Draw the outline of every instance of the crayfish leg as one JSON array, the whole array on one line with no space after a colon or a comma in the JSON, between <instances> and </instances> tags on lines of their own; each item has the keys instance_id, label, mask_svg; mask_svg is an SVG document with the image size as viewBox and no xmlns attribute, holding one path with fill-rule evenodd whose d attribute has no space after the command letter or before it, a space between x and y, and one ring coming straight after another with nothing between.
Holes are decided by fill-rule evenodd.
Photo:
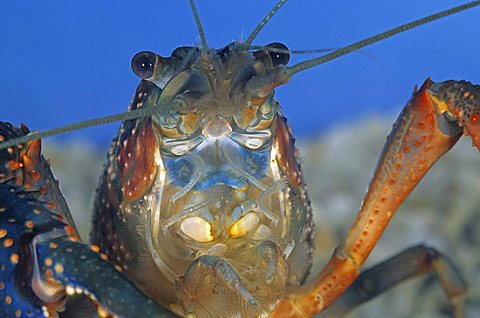
<instances>
[{"instance_id":1,"label":"crayfish leg","mask_svg":"<svg viewBox=\"0 0 480 318\"><path fill-rule=\"evenodd\" d=\"M78 294L84 295L94 303L99 317L170 317L175 316L155 303L141 292L131 281L126 278L120 269L109 262L105 254L99 253L99 248L80 242L67 206L47 162L41 154L40 139L18 146L0 150L0 317L56 317L58 311L62 311L65 297L74 296ZM0 140L8 140L24 135L29 132L25 127L17 128L10 124L0 122Z\"/></svg>"},{"instance_id":2,"label":"crayfish leg","mask_svg":"<svg viewBox=\"0 0 480 318\"><path fill-rule=\"evenodd\" d=\"M92 301L97 308L97 312L101 317L112 316L137 317L173 317L174 315L159 306L145 296L136 286L126 279L120 268L109 263L105 254L99 252L97 247L70 240L63 237L51 237L47 236L34 241L33 245L36 255L36 259L40 260L39 265L41 280L52 286L61 286L67 296L83 295Z\"/></svg>"},{"instance_id":3,"label":"crayfish leg","mask_svg":"<svg viewBox=\"0 0 480 318\"><path fill-rule=\"evenodd\" d=\"M360 210L354 223L343 242L339 245L331 259L305 292L296 294L280 302L273 311L271 317L300 317L309 316L321 311L327 307L346 290L359 274L359 269L373 249L394 213L427 172L442 155L449 151L462 135L462 128L456 118L450 118L449 114L438 104L435 84L428 78L420 89L416 91L401 113L388 137Z\"/></svg>"},{"instance_id":4,"label":"crayfish leg","mask_svg":"<svg viewBox=\"0 0 480 318\"><path fill-rule=\"evenodd\" d=\"M443 289L452 307L454 317L464 317L464 297L467 290L467 284L452 260L451 260L434 248L423 245L419 245L411 247L379 264L361 273L360 275L344 294L341 295L327 310L327 315L334 317L342 317L357 306L368 301L389 289L411 278L433 272Z\"/></svg>"}]
</instances>

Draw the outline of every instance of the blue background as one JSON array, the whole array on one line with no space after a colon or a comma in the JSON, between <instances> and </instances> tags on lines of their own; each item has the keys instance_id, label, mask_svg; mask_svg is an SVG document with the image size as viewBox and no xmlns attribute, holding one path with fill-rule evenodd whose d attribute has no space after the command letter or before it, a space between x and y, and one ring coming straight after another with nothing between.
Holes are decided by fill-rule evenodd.
<instances>
[{"instance_id":1,"label":"blue background","mask_svg":"<svg viewBox=\"0 0 480 318\"><path fill-rule=\"evenodd\" d=\"M90 0L76 1L54 0L48 1L15 1L3 2L0 8L0 70L2 77L0 88L0 119L16 123L25 122L31 129L42 130L84 119L125 111L139 81L130 70L130 58L139 50L151 50L167 57L176 46L198 44L199 40L192 15L187 1L108 1ZM286 85L277 89L277 96L296 134L302 137L315 136L336 124L347 124L373 114L386 114L393 119L408 99L415 84L421 84L428 75L435 80L466 79L480 84L480 8L474 9L422 27L344 57L298 75ZM414 19L463 3L459 1L404 0L400 1L346 1L290 0L260 34L254 43L261 45L275 41L284 42L289 48L298 49L340 47ZM231 1L209 1L196 1L209 45L218 48L234 40L245 38L276 1L253 0ZM119 124L112 125L74 133L62 138L85 136L106 148ZM294 63L306 59L307 55L293 56Z\"/></svg>"}]
</instances>

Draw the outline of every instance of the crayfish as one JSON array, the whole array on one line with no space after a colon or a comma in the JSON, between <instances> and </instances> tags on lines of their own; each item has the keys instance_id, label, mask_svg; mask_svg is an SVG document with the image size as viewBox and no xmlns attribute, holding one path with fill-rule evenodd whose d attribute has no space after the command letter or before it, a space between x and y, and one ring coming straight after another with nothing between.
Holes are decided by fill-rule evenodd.
<instances>
[{"instance_id":1,"label":"crayfish","mask_svg":"<svg viewBox=\"0 0 480 318\"><path fill-rule=\"evenodd\" d=\"M292 132L274 95L276 88L287 83L295 74L412 28L480 4L476 1L406 24L316 58L289 66L290 51L284 44L275 42L259 47L251 45L256 36L286 0L281 0L246 39L215 50L208 46L194 3L190 1L200 35L201 46L179 46L167 58L146 50L136 54L130 63L134 72L141 79L127 113L99 121L123 120L117 137L113 140L95 198L91 237L91 244L82 243L58 184L41 152L41 138L49 134L31 132L24 124L19 128L7 123L0 124L0 283L1 315L11 317L55 316L66 308L65 315L74 314L77 305L92 308L100 316L150 317L178 315L192 317L306 317L324 311L331 315L341 315L401 281L431 271L435 272L447 295L456 316L461 317L466 284L458 270L440 251L422 245L411 248L361 274L360 269L398 208L434 163L453 146L463 134L470 136L475 147L479 148L480 87L464 81L425 82L413 95L399 116L387 140L356 220L325 266L315 278L307 280L313 262L314 238L313 214Z\"/></svg>"}]
</instances>

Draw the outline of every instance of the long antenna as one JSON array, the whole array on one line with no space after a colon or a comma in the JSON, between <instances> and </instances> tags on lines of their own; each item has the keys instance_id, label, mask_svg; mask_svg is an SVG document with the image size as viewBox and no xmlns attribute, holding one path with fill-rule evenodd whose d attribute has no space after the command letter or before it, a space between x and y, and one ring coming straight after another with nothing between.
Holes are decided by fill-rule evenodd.
<instances>
[{"instance_id":1,"label":"long antenna","mask_svg":"<svg viewBox=\"0 0 480 318\"><path fill-rule=\"evenodd\" d=\"M194 0L189 0L189 1L194 18L197 28L201 42L201 45L202 55L206 55L207 51L208 48L204 31L198 13L197 9L195 5Z\"/></svg>"},{"instance_id":2,"label":"long antenna","mask_svg":"<svg viewBox=\"0 0 480 318\"><path fill-rule=\"evenodd\" d=\"M467 3L408 23L357 42L332 52L323 56L302 62L290 67L285 68L285 75L290 77L304 70L314 67L352 52L359 50L359 49L408 30L422 25L480 5L480 0ZM36 139L43 138L72 131L113 122L138 118L153 115L156 111L155 106L117 114L84 121L41 132L34 132L22 137L0 142L0 150ZM276 5L255 29L249 37L246 43L253 40L264 25L287 0L281 0ZM202 53L208 49L206 43L205 37L194 5L193 0L189 0L196 20L202 42Z\"/></svg>"},{"instance_id":3,"label":"long antenna","mask_svg":"<svg viewBox=\"0 0 480 318\"><path fill-rule=\"evenodd\" d=\"M288 0L280 0L271 11L267 13L267 14L255 28L244 43L245 46L250 46L254 39L267 23L275 14L286 2Z\"/></svg>"},{"instance_id":4,"label":"long antenna","mask_svg":"<svg viewBox=\"0 0 480 318\"><path fill-rule=\"evenodd\" d=\"M154 113L159 111L154 107L147 107L128 112L124 112L113 115L87 120L63 126L42 132L32 132L25 136L5 141L0 143L0 150L30 141L35 139L48 137L69 132L86 128L130 119L134 119L153 115Z\"/></svg>"},{"instance_id":5,"label":"long antenna","mask_svg":"<svg viewBox=\"0 0 480 318\"><path fill-rule=\"evenodd\" d=\"M474 7L480 5L480 1L474 1L449 9L440 12L402 25L357 42L335 51L326 55L299 63L287 68L285 71L287 76L291 77L293 75L302 71L319 65L335 59L364 47L375 43L393 36L406 31L420 26L427 23L437 20Z\"/></svg>"}]
</instances>

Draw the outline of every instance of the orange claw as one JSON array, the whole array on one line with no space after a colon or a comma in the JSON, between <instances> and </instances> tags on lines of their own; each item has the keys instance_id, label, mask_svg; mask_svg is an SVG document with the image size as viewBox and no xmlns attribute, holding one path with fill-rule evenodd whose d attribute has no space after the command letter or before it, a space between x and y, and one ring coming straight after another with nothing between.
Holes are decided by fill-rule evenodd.
<instances>
[{"instance_id":1,"label":"orange claw","mask_svg":"<svg viewBox=\"0 0 480 318\"><path fill-rule=\"evenodd\" d=\"M450 117L452 117L456 119L460 125L464 127L464 133L472 138L473 145L480 149L480 85L472 85L471 83L464 81L455 81L451 80L439 83L434 83L429 90L432 94L432 98L439 108L448 113Z\"/></svg>"},{"instance_id":2,"label":"orange claw","mask_svg":"<svg viewBox=\"0 0 480 318\"><path fill-rule=\"evenodd\" d=\"M449 119L438 104L438 96L435 91L438 85L427 79L418 92L414 92L413 96L401 113L388 137L368 190L353 226L328 263L320 273L317 279L310 284L306 292L296 294L280 302L272 312L271 317L308 317L325 309L340 295L346 290L359 274L359 268L364 262L377 242L391 218L401 204L435 162L454 145L461 135L462 131L455 119ZM433 84L435 90L429 91Z\"/></svg>"}]
</instances>

